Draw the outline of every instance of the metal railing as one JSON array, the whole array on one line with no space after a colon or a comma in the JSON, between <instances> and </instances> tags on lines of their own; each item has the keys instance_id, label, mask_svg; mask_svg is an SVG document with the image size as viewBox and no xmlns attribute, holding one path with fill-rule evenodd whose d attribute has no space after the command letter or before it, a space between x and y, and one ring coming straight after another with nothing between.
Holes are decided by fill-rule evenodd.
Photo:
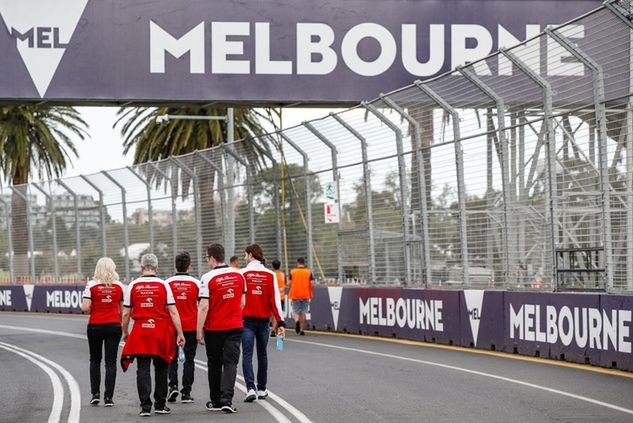
<instances>
[{"instance_id":1,"label":"metal railing","mask_svg":"<svg viewBox=\"0 0 633 423\"><path fill-rule=\"evenodd\" d=\"M228 255L239 254L252 240L262 245L268 259L278 258L289 268L297 257L305 257L317 278L325 282L438 287L474 287L512 289L633 291L633 30L630 1L609 1L598 9L561 26L548 28L537 36L433 79L415 83L344 111L277 132L170 159L78 177L4 189L0 199L0 264L3 282L70 282L86 278L100 255L113 256L125 280L133 277L141 252L152 251L159 255L162 275L170 274L173 254L183 249L191 252L197 274L205 271L204 245L215 240L225 244ZM322 214L326 205L333 223Z\"/></svg>"}]
</instances>

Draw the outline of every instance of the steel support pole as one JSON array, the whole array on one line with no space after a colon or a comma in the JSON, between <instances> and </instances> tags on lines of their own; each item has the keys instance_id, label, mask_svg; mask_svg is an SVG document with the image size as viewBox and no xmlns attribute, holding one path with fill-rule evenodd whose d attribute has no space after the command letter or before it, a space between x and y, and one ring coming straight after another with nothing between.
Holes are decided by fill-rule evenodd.
<instances>
[{"instance_id":1,"label":"steel support pole","mask_svg":"<svg viewBox=\"0 0 633 423\"><path fill-rule=\"evenodd\" d=\"M227 237L225 231L226 231L225 200L224 182L223 179L224 175L221 167L216 164L213 160L207 157L199 151L197 149L194 153L194 156L199 158L209 165L217 174L218 182L218 189L220 198L220 202L222 213L221 212L222 235L222 242L224 243Z\"/></svg>"},{"instance_id":2,"label":"steel support pole","mask_svg":"<svg viewBox=\"0 0 633 423\"><path fill-rule=\"evenodd\" d=\"M8 202L1 198L0 199L0 203L3 204L4 208L6 223L5 221L7 233L8 255L9 266L10 278L10 282L11 284L15 283L14 275L13 256L13 246L11 230L11 215Z\"/></svg>"},{"instance_id":3,"label":"steel support pole","mask_svg":"<svg viewBox=\"0 0 633 423\"><path fill-rule=\"evenodd\" d=\"M252 174L251 169L248 163L239 156L235 151L232 144L223 144L222 148L246 169L246 174L248 211L249 231L249 235L250 243L255 244L256 232L254 214L254 209L252 187Z\"/></svg>"},{"instance_id":4,"label":"steel support pole","mask_svg":"<svg viewBox=\"0 0 633 423\"><path fill-rule=\"evenodd\" d=\"M77 270L80 278L83 277L81 258L81 239L80 226L79 213L78 194L69 187L59 178L56 182L70 194L73 198L74 214L75 228L76 244L76 248Z\"/></svg>"},{"instance_id":5,"label":"steel support pole","mask_svg":"<svg viewBox=\"0 0 633 423\"><path fill-rule=\"evenodd\" d=\"M79 175L83 180L98 193L99 197L100 216L101 236L102 252L102 256L107 256L107 242L106 219L106 208L104 204L104 195L102 190L85 176L83 175Z\"/></svg>"},{"instance_id":6,"label":"steel support pole","mask_svg":"<svg viewBox=\"0 0 633 423\"><path fill-rule=\"evenodd\" d=\"M232 156L226 160L226 174L228 177L227 202L227 209L222 212L227 214L225 230L226 232L225 242L224 240L226 250L228 254L234 254L235 250L235 193L234 189L235 181L235 164ZM232 144L234 140L234 110L230 107L227 111L227 137L226 142Z\"/></svg>"},{"instance_id":7,"label":"steel support pole","mask_svg":"<svg viewBox=\"0 0 633 423\"><path fill-rule=\"evenodd\" d=\"M118 187L121 193L122 207L122 213L124 242L125 270L126 280L130 280L130 270L129 243L128 222L127 215L126 192L126 188L122 185L113 177L106 171L101 171L101 173L116 186Z\"/></svg>"},{"instance_id":8,"label":"steel support pole","mask_svg":"<svg viewBox=\"0 0 633 423\"><path fill-rule=\"evenodd\" d=\"M56 212L54 203L53 196L45 190L37 183L32 183L33 186L38 190L46 197L49 204L48 210L52 218L52 224L51 224L53 243L53 255L54 277L54 282L59 284L59 274L58 251L57 233L56 226Z\"/></svg>"},{"instance_id":9,"label":"steel support pole","mask_svg":"<svg viewBox=\"0 0 633 423\"><path fill-rule=\"evenodd\" d=\"M336 192L337 212L339 217L339 221L336 226L336 243L337 265L338 282L342 285L343 283L343 265L342 248L340 240L341 216L340 177L338 170L338 151L335 145L331 142L309 122L303 122L303 126L309 130L312 134L329 148L331 152L331 158L333 178L333 182L335 185Z\"/></svg>"},{"instance_id":10,"label":"steel support pole","mask_svg":"<svg viewBox=\"0 0 633 423\"><path fill-rule=\"evenodd\" d=\"M200 225L201 221L199 198L199 189L198 178L195 172L189 168L177 157L172 156L168 159L173 163L190 177L192 181L194 194L194 223L196 243L196 253L198 264L198 272L201 276L204 272L204 268L203 263L205 263L203 256L202 245L201 229Z\"/></svg>"},{"instance_id":11,"label":"steel support pole","mask_svg":"<svg viewBox=\"0 0 633 423\"><path fill-rule=\"evenodd\" d=\"M270 152L260 146L251 138L247 138L246 140L253 145L256 150L271 161L273 168L273 201L275 209L275 223L276 245L276 254L278 258L281 258L282 253L281 238L281 223L280 219L281 215L281 210L279 190L279 165Z\"/></svg>"},{"instance_id":12,"label":"steel support pole","mask_svg":"<svg viewBox=\"0 0 633 423\"><path fill-rule=\"evenodd\" d=\"M409 193L407 178L406 166L404 158L403 138L401 129L392 122L372 104L362 101L361 105L374 115L392 131L394 132L396 140L397 154L399 174L399 180L401 192L402 223L404 246L405 286L411 282L411 263L410 250L409 227L409 218L410 210L408 201Z\"/></svg>"},{"instance_id":13,"label":"steel support pole","mask_svg":"<svg viewBox=\"0 0 633 423\"><path fill-rule=\"evenodd\" d=\"M171 177L159 167L158 163L154 162L148 162L155 170L159 174L170 184L171 197L172 231L172 249L174 258L178 253L177 223L177 211L176 202L177 192L174 187L173 181Z\"/></svg>"},{"instance_id":14,"label":"steel support pole","mask_svg":"<svg viewBox=\"0 0 633 423\"><path fill-rule=\"evenodd\" d=\"M422 130L418 121L409 114L393 100L385 95L381 95L380 98L410 124L414 132L415 152L417 164L415 171L418 181L419 190L418 194L419 198L419 204L421 215L421 227L422 250L425 279L425 285L427 288L432 285L432 278L428 219L426 183L426 171L424 161L422 157L421 136Z\"/></svg>"},{"instance_id":15,"label":"steel support pole","mask_svg":"<svg viewBox=\"0 0 633 423\"><path fill-rule=\"evenodd\" d=\"M459 123L459 113L446 101L428 86L416 80L415 85L440 107L451 116L453 128L453 135L455 146L456 168L458 187L460 226L460 239L462 256L463 278L463 285L470 286L469 269L468 243L466 219L465 196L465 187L463 165L463 154L461 146L461 135Z\"/></svg>"},{"instance_id":16,"label":"steel support pole","mask_svg":"<svg viewBox=\"0 0 633 423\"><path fill-rule=\"evenodd\" d=\"M605 291L610 292L614 290L614 265L611 217L611 188L609 178L609 171L607 145L608 140L607 133L607 124L605 100L604 75L602 67L575 44L558 32L547 27L545 32L560 45L573 56L591 70L593 77L593 87L596 127L598 135L598 148L600 164L601 195L603 244L605 256Z\"/></svg>"},{"instance_id":17,"label":"steel support pole","mask_svg":"<svg viewBox=\"0 0 633 423\"><path fill-rule=\"evenodd\" d=\"M516 252L516 246L513 239L511 243L510 235L514 238L515 234L514 224L511 228L509 222L513 219L509 215L512 211L513 206L510 192L509 169L509 155L508 142L505 129L505 107L504 100L490 87L486 84L468 67L458 67L458 71L470 82L474 85L495 103L497 111L497 129L501 151L502 190L503 206L503 235L505 247L505 259L503 264L504 272L504 284L507 289L509 281L513 285L512 274L516 269L511 255Z\"/></svg>"},{"instance_id":18,"label":"steel support pole","mask_svg":"<svg viewBox=\"0 0 633 423\"><path fill-rule=\"evenodd\" d=\"M153 211L152 205L151 194L151 186L149 182L141 175L130 166L127 166L128 171L138 178L146 187L148 214L149 236L150 252L154 252L154 246L155 248L154 239Z\"/></svg>"},{"instance_id":19,"label":"steel support pole","mask_svg":"<svg viewBox=\"0 0 633 423\"><path fill-rule=\"evenodd\" d=\"M311 193L310 181L308 174L308 161L309 161L307 153L303 150L283 132L279 132L280 136L302 156L303 160L303 174L305 189L305 207L306 211L305 213L306 225L307 241L308 267L313 270L313 241L312 218Z\"/></svg>"},{"instance_id":20,"label":"steel support pole","mask_svg":"<svg viewBox=\"0 0 633 423\"><path fill-rule=\"evenodd\" d=\"M365 202L368 230L368 251L369 273L372 283L376 283L375 244L373 224L373 205L372 198L371 175L367 151L367 143L365 138L349 124L336 114L330 113L330 116L335 120L361 143L361 155L363 166L363 181L365 196Z\"/></svg>"},{"instance_id":21,"label":"steel support pole","mask_svg":"<svg viewBox=\"0 0 633 423\"><path fill-rule=\"evenodd\" d=\"M29 240L28 240L31 257L29 262L30 268L31 283L35 283L35 275L34 252L34 245L32 225L30 214L30 203L28 199L28 189L26 194L24 194L18 190L15 186L8 187L16 194L25 202L26 212L27 228ZM10 212L13 214L13 210Z\"/></svg>"},{"instance_id":22,"label":"steel support pole","mask_svg":"<svg viewBox=\"0 0 633 423\"><path fill-rule=\"evenodd\" d=\"M547 193L548 212L547 217L550 234L550 251L552 263L553 282L552 287L556 291L558 283L557 260L556 254L557 238L556 210L555 204L557 180L556 167L556 144L555 133L552 123L553 103L552 96L552 90L549 82L534 71L513 53L503 48L499 51L503 55L521 71L543 90L543 124L546 129L547 135L546 139L547 165L548 170Z\"/></svg>"}]
</instances>

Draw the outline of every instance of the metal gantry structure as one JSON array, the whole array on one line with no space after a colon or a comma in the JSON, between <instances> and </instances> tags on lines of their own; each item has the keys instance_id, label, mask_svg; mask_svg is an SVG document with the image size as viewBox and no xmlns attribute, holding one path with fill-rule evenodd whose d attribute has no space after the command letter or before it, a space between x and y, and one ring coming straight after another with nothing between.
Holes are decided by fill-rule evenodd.
<instances>
[{"instance_id":1,"label":"metal gantry structure","mask_svg":"<svg viewBox=\"0 0 633 423\"><path fill-rule=\"evenodd\" d=\"M461 287L548 290L597 290L633 292L633 17L630 1L610 0L594 11L565 24L546 28L537 36L435 78L420 81L345 110L269 134L234 142L231 130L224 145L183 156L100 173L4 189L1 196L0 267L6 271L2 281L70 281L87 277L99 256L110 254L130 280L141 253L152 250L168 261L177 251L190 250L198 273L206 271L203 240L211 234L227 246L227 255L239 254L248 243L261 243L268 259L278 258L291 268L296 257L305 257L318 280L331 284L348 283L430 287ZM339 222L330 224L320 214L328 200L323 187L332 184Z\"/></svg>"}]
</instances>

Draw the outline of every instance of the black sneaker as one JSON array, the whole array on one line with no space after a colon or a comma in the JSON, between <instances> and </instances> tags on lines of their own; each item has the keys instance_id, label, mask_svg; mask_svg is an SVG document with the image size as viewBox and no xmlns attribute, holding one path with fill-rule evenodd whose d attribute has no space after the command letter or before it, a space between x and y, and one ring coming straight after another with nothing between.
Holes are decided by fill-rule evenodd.
<instances>
[{"instance_id":1,"label":"black sneaker","mask_svg":"<svg viewBox=\"0 0 633 423\"><path fill-rule=\"evenodd\" d=\"M276 336L276 335L275 331L271 331L270 337L275 338Z\"/></svg>"},{"instance_id":2,"label":"black sneaker","mask_svg":"<svg viewBox=\"0 0 633 423\"><path fill-rule=\"evenodd\" d=\"M212 401L208 401L206 404L206 409L213 412L217 412L222 411L222 406L218 404L214 404Z\"/></svg>"},{"instance_id":3,"label":"black sneaker","mask_svg":"<svg viewBox=\"0 0 633 423\"><path fill-rule=\"evenodd\" d=\"M161 408L156 407L154 411L156 415L157 414L170 414L171 412L171 410L166 406L164 406Z\"/></svg>"},{"instance_id":4,"label":"black sneaker","mask_svg":"<svg viewBox=\"0 0 633 423\"><path fill-rule=\"evenodd\" d=\"M300 336L305 336L305 332L304 331L300 331L300 335L299 333Z\"/></svg>"},{"instance_id":5,"label":"black sneaker","mask_svg":"<svg viewBox=\"0 0 633 423\"><path fill-rule=\"evenodd\" d=\"M151 415L151 410L149 409L143 409L139 412L139 416L142 417L150 417Z\"/></svg>"},{"instance_id":6,"label":"black sneaker","mask_svg":"<svg viewBox=\"0 0 633 423\"><path fill-rule=\"evenodd\" d=\"M230 404L227 404L221 407L221 411L227 414L236 413L237 411L237 409Z\"/></svg>"},{"instance_id":7,"label":"black sneaker","mask_svg":"<svg viewBox=\"0 0 633 423\"><path fill-rule=\"evenodd\" d=\"M178 389L173 387L169 387L169 391L167 397L167 401L170 403L174 403L179 394Z\"/></svg>"},{"instance_id":8,"label":"black sneaker","mask_svg":"<svg viewBox=\"0 0 633 423\"><path fill-rule=\"evenodd\" d=\"M93 394L91 399L90 401L90 405L94 405L95 406L99 404L100 402L100 398L99 394Z\"/></svg>"},{"instance_id":9,"label":"black sneaker","mask_svg":"<svg viewBox=\"0 0 633 423\"><path fill-rule=\"evenodd\" d=\"M182 394L181 399L181 403L190 403L194 402L194 398L189 394Z\"/></svg>"},{"instance_id":10,"label":"black sneaker","mask_svg":"<svg viewBox=\"0 0 633 423\"><path fill-rule=\"evenodd\" d=\"M110 407L114 406L114 402L113 402L112 398L104 398L104 406L106 407Z\"/></svg>"},{"instance_id":11,"label":"black sneaker","mask_svg":"<svg viewBox=\"0 0 633 423\"><path fill-rule=\"evenodd\" d=\"M297 321L295 325L295 328L296 334L300 334L301 330L300 326L300 322Z\"/></svg>"}]
</instances>

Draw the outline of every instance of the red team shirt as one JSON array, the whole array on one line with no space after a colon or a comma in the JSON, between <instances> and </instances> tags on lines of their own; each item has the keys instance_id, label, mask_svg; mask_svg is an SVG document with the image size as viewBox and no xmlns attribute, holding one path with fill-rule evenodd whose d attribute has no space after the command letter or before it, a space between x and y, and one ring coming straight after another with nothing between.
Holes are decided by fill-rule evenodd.
<instances>
[{"instance_id":1,"label":"red team shirt","mask_svg":"<svg viewBox=\"0 0 633 423\"><path fill-rule=\"evenodd\" d=\"M197 331L197 316L198 302L200 287L200 281L186 274L176 274L176 275L164 281L170 286L174 297L176 306L180 316L183 332Z\"/></svg>"},{"instance_id":2,"label":"red team shirt","mask_svg":"<svg viewBox=\"0 0 633 423\"><path fill-rule=\"evenodd\" d=\"M163 280L154 276L143 276L130 283L124 299L124 306L132 309L131 317L135 320L153 318L171 318L166 306L176 304L174 299L170 286Z\"/></svg>"},{"instance_id":3,"label":"red team shirt","mask_svg":"<svg viewBox=\"0 0 633 423\"><path fill-rule=\"evenodd\" d=\"M200 298L204 298L209 300L209 311L204 326L204 330L215 331L219 331L243 328L241 298L245 291L246 287L244 278L239 271L226 266L217 267L203 275L200 281Z\"/></svg>"},{"instance_id":4,"label":"red team shirt","mask_svg":"<svg viewBox=\"0 0 633 423\"><path fill-rule=\"evenodd\" d=\"M269 318L273 315L277 321L283 321L281 314L281 304L277 278L274 273L266 268L261 262L254 260L249 263L245 269L242 269L242 274L245 278L247 290L246 297L246 305L243 311L243 317L251 317L264 319Z\"/></svg>"},{"instance_id":5,"label":"red team shirt","mask_svg":"<svg viewBox=\"0 0 633 423\"><path fill-rule=\"evenodd\" d=\"M117 281L112 282L111 286L107 286L100 281L90 280L87 284L83 294L83 298L92 300L89 320L89 324L121 323L119 305L123 301L125 289L121 282Z\"/></svg>"}]
</instances>

